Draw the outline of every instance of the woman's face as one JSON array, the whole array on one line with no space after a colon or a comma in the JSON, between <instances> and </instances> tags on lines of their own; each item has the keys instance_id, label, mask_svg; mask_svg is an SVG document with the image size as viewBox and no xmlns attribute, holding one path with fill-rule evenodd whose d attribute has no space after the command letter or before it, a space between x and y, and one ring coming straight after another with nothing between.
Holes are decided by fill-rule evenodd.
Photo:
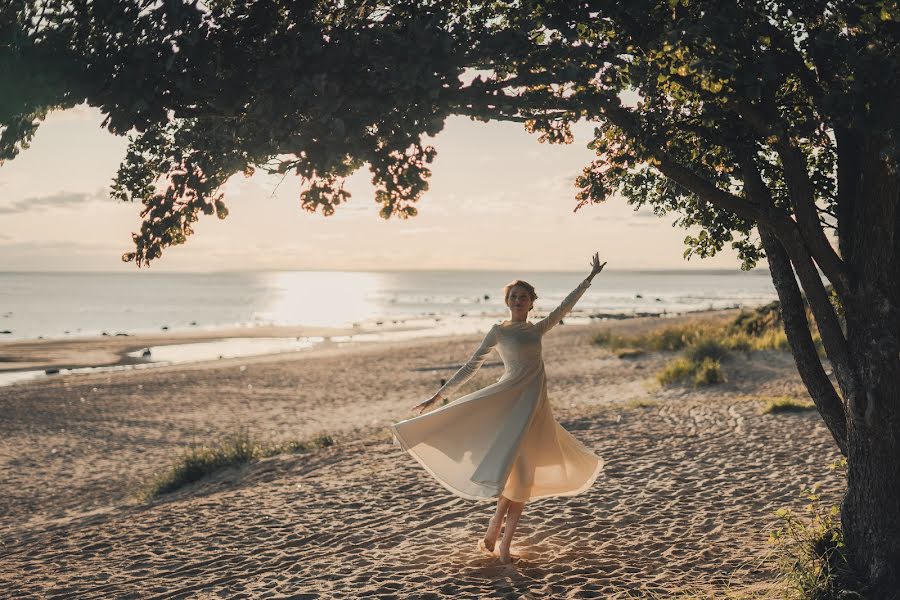
<instances>
[{"instance_id":1,"label":"woman's face","mask_svg":"<svg viewBox=\"0 0 900 600\"><path fill-rule=\"evenodd\" d=\"M507 303L511 314L514 319L520 319L525 318L533 306L533 302L527 289L521 286L514 286L509 292Z\"/></svg>"}]
</instances>

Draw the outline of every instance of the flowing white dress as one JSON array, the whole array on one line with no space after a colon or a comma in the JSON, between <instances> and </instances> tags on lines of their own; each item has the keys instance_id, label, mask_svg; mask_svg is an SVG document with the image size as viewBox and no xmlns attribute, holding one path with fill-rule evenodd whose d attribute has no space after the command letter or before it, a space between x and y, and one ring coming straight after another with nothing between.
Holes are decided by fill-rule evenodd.
<instances>
[{"instance_id":1,"label":"flowing white dress","mask_svg":"<svg viewBox=\"0 0 900 600\"><path fill-rule=\"evenodd\" d=\"M535 323L506 321L492 326L471 358L438 390L444 397L472 377L496 346L506 370L497 382L424 414L389 425L395 444L410 454L443 486L458 496L473 500L491 500L501 495L518 502L552 496L570 496L584 492L593 484L603 467L603 461L560 425L553 416L547 392L544 365L541 354L543 336L568 313L590 285L590 279L586 279L545 318Z\"/></svg>"}]
</instances>

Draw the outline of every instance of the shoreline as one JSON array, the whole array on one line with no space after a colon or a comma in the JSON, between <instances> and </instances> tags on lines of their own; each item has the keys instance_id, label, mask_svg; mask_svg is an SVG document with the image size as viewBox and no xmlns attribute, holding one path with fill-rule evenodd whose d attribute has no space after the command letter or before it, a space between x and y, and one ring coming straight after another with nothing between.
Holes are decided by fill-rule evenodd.
<instances>
[{"instance_id":1,"label":"shoreline","mask_svg":"<svg viewBox=\"0 0 900 600\"><path fill-rule=\"evenodd\" d=\"M325 348L355 344L381 344L402 341L404 333L423 334L411 336L434 339L474 335L467 331L447 333L434 326L409 326L403 321L395 321L387 327L368 327L338 328L303 326L270 326L205 328L201 330L184 329L143 334L93 335L67 338L36 338L20 340L0 340L0 388L35 381L41 374L65 377L85 372L133 368L160 368L178 364L211 363L230 358L285 355L294 352L315 352ZM283 340L312 339L310 347L279 351L249 353L192 360L167 361L149 360L129 355L156 347L182 345L186 346L239 339L248 340L276 339ZM750 307L728 307L675 313L665 312L644 312L626 315L599 313L578 316L578 322L573 326L637 322L645 320L696 318L735 313ZM33 374L34 378L24 377Z\"/></svg>"}]
</instances>

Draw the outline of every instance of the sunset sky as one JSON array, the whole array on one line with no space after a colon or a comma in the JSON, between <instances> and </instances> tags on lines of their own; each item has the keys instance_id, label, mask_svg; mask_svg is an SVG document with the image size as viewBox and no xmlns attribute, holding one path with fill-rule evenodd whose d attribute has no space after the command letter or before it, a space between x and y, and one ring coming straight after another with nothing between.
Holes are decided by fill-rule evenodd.
<instances>
[{"instance_id":1,"label":"sunset sky","mask_svg":"<svg viewBox=\"0 0 900 600\"><path fill-rule=\"evenodd\" d=\"M300 209L298 180L256 175L249 179L237 174L227 183L225 201L231 213L224 221L201 215L194 234L185 245L169 248L150 267L156 271L284 270L477 269L581 270L587 268L591 254L597 250L610 269L739 269L738 261L730 248L712 260L682 259L684 230L671 227L673 217L657 218L645 209L637 213L620 198L574 212L575 178L593 157L586 146L593 124L577 128L575 143L565 146L541 144L519 124L475 122L455 116L431 143L438 149L429 190L418 206L419 216L406 220L378 218L368 170L359 170L347 184L354 197L330 218ZM141 206L109 199L109 185L126 150L127 140L101 129L102 114L94 108L81 107L52 114L40 127L31 147L0 168L0 270L118 271L137 270L134 263L121 263L120 254L132 250L131 232L139 230Z\"/></svg>"}]
</instances>

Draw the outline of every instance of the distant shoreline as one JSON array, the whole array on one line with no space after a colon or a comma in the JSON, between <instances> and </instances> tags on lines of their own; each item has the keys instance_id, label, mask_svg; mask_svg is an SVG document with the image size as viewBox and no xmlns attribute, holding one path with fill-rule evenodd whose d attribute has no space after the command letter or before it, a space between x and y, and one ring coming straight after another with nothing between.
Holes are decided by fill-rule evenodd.
<instances>
[{"instance_id":1,"label":"distant shoreline","mask_svg":"<svg viewBox=\"0 0 900 600\"><path fill-rule=\"evenodd\" d=\"M402 324L384 329L375 327L339 328L279 326L262 326L250 328L226 327L215 329L166 331L158 333L133 335L99 335L63 338L0 341L0 387L84 373L97 373L134 368L161 368L187 363L215 363L222 359L254 358L290 354L296 350L251 353L169 362L154 362L152 352L147 359L130 355L147 349L179 346L189 351L192 345L212 344L245 339L248 346L259 340L311 340L310 345L297 351L316 352L322 349L361 344L383 344L421 338L449 340L476 335L476 332L443 333L435 327L410 327ZM735 314L740 308L730 307L681 313L645 313L630 315L602 314L580 315L577 323L568 322L568 327L595 327L599 323L619 323L625 327L624 321L644 321L655 323L662 318L714 317Z\"/></svg>"}]
</instances>

